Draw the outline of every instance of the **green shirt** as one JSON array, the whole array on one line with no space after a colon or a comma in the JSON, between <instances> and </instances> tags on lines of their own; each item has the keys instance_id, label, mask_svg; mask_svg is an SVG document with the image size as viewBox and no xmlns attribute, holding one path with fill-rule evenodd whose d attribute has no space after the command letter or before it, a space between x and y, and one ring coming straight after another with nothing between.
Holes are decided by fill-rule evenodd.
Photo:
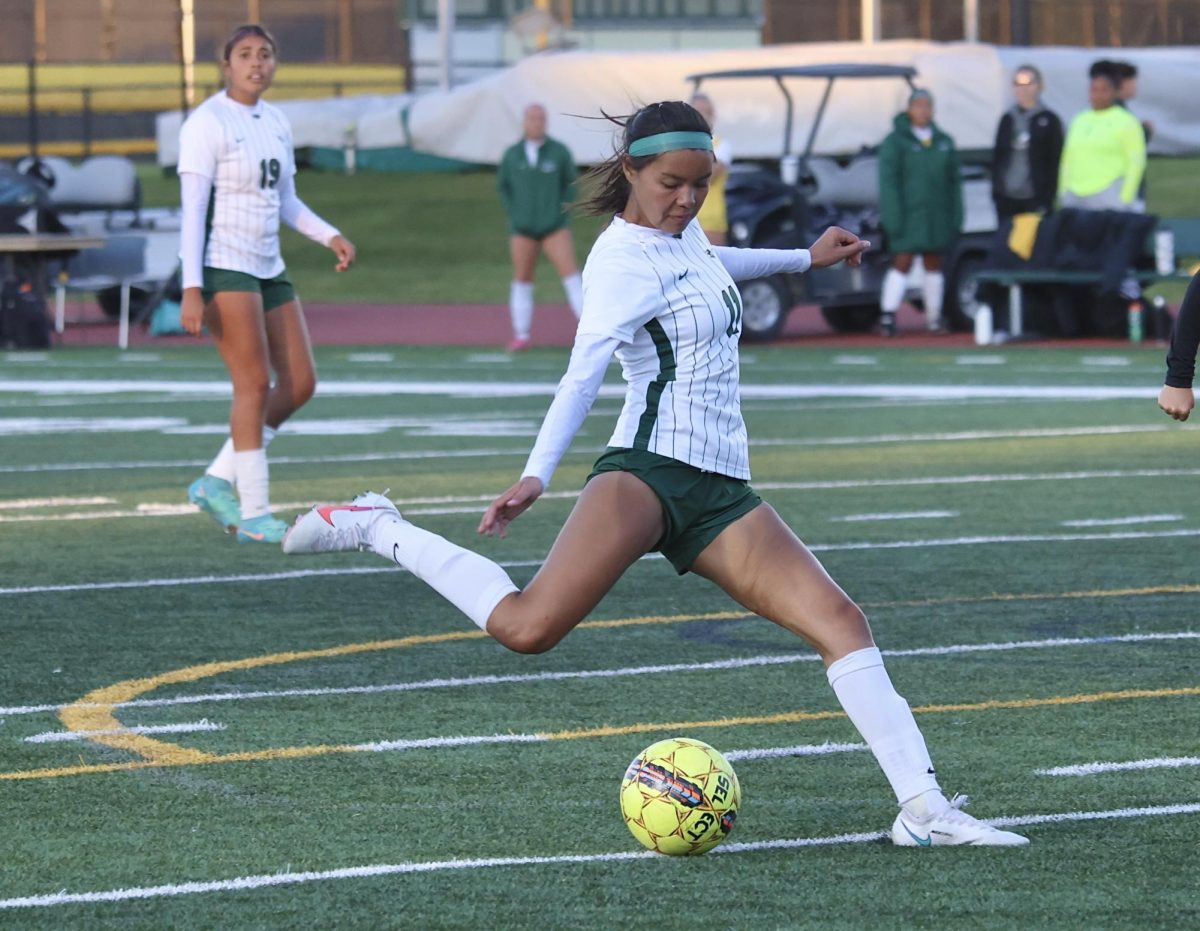
<instances>
[{"instance_id":1,"label":"green shirt","mask_svg":"<svg viewBox=\"0 0 1200 931\"><path fill-rule=\"evenodd\" d=\"M524 138L505 151L497 172L497 188L512 232L539 238L567 225L568 221L565 205L574 198L573 183L576 177L576 168L570 152L563 144L546 136L538 148L536 163L531 165L526 155Z\"/></svg>"},{"instance_id":2,"label":"green shirt","mask_svg":"<svg viewBox=\"0 0 1200 931\"><path fill-rule=\"evenodd\" d=\"M1144 132L1138 120L1124 108L1115 105L1102 110L1086 110L1072 120L1065 142L1060 167L1059 191L1085 197L1101 192L1121 180L1121 202L1128 204L1134 200L1145 170L1146 156Z\"/></svg>"}]
</instances>

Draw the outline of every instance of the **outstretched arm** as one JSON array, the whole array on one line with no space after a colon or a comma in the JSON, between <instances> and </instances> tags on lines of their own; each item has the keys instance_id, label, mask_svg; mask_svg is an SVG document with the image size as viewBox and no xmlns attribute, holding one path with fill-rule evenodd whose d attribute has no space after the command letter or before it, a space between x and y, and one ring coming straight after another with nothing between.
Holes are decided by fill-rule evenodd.
<instances>
[{"instance_id":1,"label":"outstretched arm","mask_svg":"<svg viewBox=\"0 0 1200 931\"><path fill-rule=\"evenodd\" d=\"M802 273L813 267L824 267L846 260L855 265L859 264L863 252L870 247L870 243L839 227L830 227L807 249L790 250L728 247L710 247L735 281L745 281L783 272Z\"/></svg>"},{"instance_id":2,"label":"outstretched arm","mask_svg":"<svg viewBox=\"0 0 1200 931\"><path fill-rule=\"evenodd\" d=\"M580 332L576 339L567 371L559 383L554 399L546 415L520 480L495 499L482 517L478 529L479 533L504 537L508 524L527 509L542 494L561 458L581 426L597 396L610 360L620 342L614 338Z\"/></svg>"}]
</instances>

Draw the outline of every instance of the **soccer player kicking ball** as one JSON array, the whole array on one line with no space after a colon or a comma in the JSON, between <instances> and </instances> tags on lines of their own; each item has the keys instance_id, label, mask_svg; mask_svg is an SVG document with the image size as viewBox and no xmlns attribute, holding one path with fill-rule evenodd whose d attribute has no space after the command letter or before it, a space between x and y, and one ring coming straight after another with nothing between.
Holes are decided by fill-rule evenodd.
<instances>
[{"instance_id":1,"label":"soccer player kicking ball","mask_svg":"<svg viewBox=\"0 0 1200 931\"><path fill-rule=\"evenodd\" d=\"M596 606L629 566L650 551L661 551L681 574L691 571L715 582L744 607L803 637L820 653L836 697L873 752L902 806L890 833L898 846L1024 845L1028 839L979 822L942 794L922 736L908 705L893 687L864 615L775 512L749 487L748 441L739 401L738 344L742 307L735 281L859 260L868 243L837 227L828 229L808 250L754 250L710 246L694 217L705 197L713 167L712 138L705 120L688 103L668 102L646 106L624 122L620 151L594 173L597 188L585 206L614 218L592 249L584 270L584 308L567 372L560 383L521 479L487 507L479 532L504 536L508 525L538 499L597 395L611 356L619 357L629 389L615 431L539 572L522 592L494 562L405 521L389 499L369 493L346 505L319 506L298 518L281 543L286 554L369 548L426 581L500 643L519 653L550 650Z\"/></svg>"}]
</instances>

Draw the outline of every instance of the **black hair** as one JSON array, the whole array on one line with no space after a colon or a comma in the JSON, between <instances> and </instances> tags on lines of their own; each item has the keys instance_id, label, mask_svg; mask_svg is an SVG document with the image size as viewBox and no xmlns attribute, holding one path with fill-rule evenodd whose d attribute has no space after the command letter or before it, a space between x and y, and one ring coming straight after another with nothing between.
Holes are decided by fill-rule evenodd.
<instances>
[{"instance_id":1,"label":"black hair","mask_svg":"<svg viewBox=\"0 0 1200 931\"><path fill-rule=\"evenodd\" d=\"M248 36L256 36L263 39L270 45L273 55L278 56L278 47L274 38L266 28L258 24L244 24L234 30L224 45L221 61L227 63L236 44Z\"/></svg>"},{"instance_id":2,"label":"black hair","mask_svg":"<svg viewBox=\"0 0 1200 931\"><path fill-rule=\"evenodd\" d=\"M1138 67L1129 61L1115 61L1111 63L1113 73L1118 83L1138 77Z\"/></svg>"},{"instance_id":3,"label":"black hair","mask_svg":"<svg viewBox=\"0 0 1200 931\"><path fill-rule=\"evenodd\" d=\"M1103 78L1112 83L1114 87L1118 86L1120 79L1118 72L1118 63L1107 59L1103 59L1093 62L1089 69L1088 75L1090 79Z\"/></svg>"},{"instance_id":4,"label":"black hair","mask_svg":"<svg viewBox=\"0 0 1200 931\"><path fill-rule=\"evenodd\" d=\"M603 118L623 128L621 143L611 157L591 170L584 179L588 194L578 205L583 211L596 215L609 215L621 212L629 201L630 185L624 173L626 165L637 171L654 161L659 155L629 156L628 151L631 143L648 136L677 131L702 132L711 136L711 129L701 114L688 103L681 101L666 101L645 106L630 116L617 117L601 112Z\"/></svg>"}]
</instances>

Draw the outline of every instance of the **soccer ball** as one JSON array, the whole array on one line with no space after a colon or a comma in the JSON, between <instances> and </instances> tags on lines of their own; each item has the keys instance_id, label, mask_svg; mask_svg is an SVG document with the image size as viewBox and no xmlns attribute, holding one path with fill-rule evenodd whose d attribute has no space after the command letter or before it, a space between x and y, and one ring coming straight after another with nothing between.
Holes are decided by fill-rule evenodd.
<instances>
[{"instance_id":1,"label":"soccer ball","mask_svg":"<svg viewBox=\"0 0 1200 931\"><path fill-rule=\"evenodd\" d=\"M702 741L686 738L672 738L657 742L643 750L628 766L621 785L620 800L624 820L634 837L647 848L668 855L693 855L705 853L723 840L732 829L740 807L741 795L737 776L728 761L715 749Z\"/></svg>"}]
</instances>

